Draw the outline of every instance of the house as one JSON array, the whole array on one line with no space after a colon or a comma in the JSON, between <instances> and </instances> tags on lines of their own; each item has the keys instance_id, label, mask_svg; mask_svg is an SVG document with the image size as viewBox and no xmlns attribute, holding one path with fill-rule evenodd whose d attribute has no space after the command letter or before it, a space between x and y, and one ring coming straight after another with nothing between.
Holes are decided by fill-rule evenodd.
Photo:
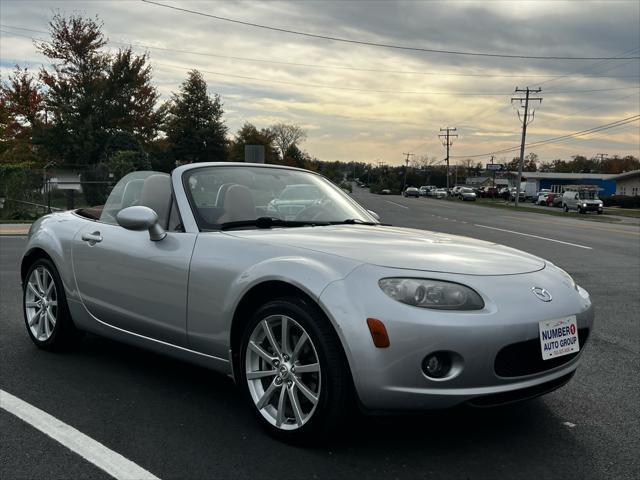
<instances>
[{"instance_id":1,"label":"house","mask_svg":"<svg viewBox=\"0 0 640 480\"><path fill-rule=\"evenodd\" d=\"M636 196L640 195L640 170L634 170L613 176L613 179L616 183L616 189L615 191L616 195Z\"/></svg>"}]
</instances>

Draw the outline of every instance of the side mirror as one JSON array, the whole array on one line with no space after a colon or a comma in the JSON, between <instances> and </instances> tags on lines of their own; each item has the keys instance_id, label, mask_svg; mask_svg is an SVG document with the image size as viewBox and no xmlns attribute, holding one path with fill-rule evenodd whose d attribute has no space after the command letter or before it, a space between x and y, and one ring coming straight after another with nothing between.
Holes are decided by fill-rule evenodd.
<instances>
[{"instance_id":1,"label":"side mirror","mask_svg":"<svg viewBox=\"0 0 640 480\"><path fill-rule=\"evenodd\" d=\"M128 230L139 231L148 230L151 241L159 241L165 238L167 234L165 230L158 224L158 217L155 211L150 208L143 206L132 206L124 209L118 212L116 219L119 225Z\"/></svg>"},{"instance_id":2,"label":"side mirror","mask_svg":"<svg viewBox=\"0 0 640 480\"><path fill-rule=\"evenodd\" d=\"M367 212L371 215L378 221L380 221L380 216L375 212L371 210L367 210Z\"/></svg>"}]
</instances>

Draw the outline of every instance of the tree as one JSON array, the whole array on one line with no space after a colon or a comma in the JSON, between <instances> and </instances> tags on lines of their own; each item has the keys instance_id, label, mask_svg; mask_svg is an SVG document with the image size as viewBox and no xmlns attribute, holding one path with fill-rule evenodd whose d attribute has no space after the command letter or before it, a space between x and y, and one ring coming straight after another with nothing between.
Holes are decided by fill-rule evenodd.
<instances>
[{"instance_id":1,"label":"tree","mask_svg":"<svg viewBox=\"0 0 640 480\"><path fill-rule=\"evenodd\" d=\"M155 135L159 112L154 109L159 95L151 83L151 70L147 63L147 55L137 56L132 53L130 47L113 54L102 51L107 42L102 33L102 23L98 20L75 15L67 17L56 14L50 23L51 40L47 42L36 42L36 48L54 63L52 70L41 68L40 77L45 89L45 105L50 118L50 124L38 141L52 158L58 160L59 164L84 165L97 164L104 155L104 148L113 134L119 131L128 131L144 142L151 140Z\"/></svg>"},{"instance_id":2,"label":"tree","mask_svg":"<svg viewBox=\"0 0 640 480\"><path fill-rule=\"evenodd\" d=\"M44 115L42 89L37 83L36 78L25 68L16 67L15 71L9 75L8 80L0 84L0 162L4 164L28 166L41 161L33 144L33 138L36 131L42 127Z\"/></svg>"},{"instance_id":3,"label":"tree","mask_svg":"<svg viewBox=\"0 0 640 480\"><path fill-rule=\"evenodd\" d=\"M107 170L115 179L119 179L131 172L138 170L149 170L151 166L148 157L145 153L138 150L120 150L110 157L106 163Z\"/></svg>"},{"instance_id":4,"label":"tree","mask_svg":"<svg viewBox=\"0 0 640 480\"><path fill-rule=\"evenodd\" d=\"M309 155L305 152L299 149L295 143L292 143L286 151L282 162L286 165L301 168L307 168L307 166L310 161Z\"/></svg>"},{"instance_id":5,"label":"tree","mask_svg":"<svg viewBox=\"0 0 640 480\"><path fill-rule=\"evenodd\" d=\"M273 140L280 152L281 157L284 159L288 150L291 146L303 142L307 137L306 132L299 126L291 124L278 123L270 127L270 129L273 135Z\"/></svg>"},{"instance_id":6,"label":"tree","mask_svg":"<svg viewBox=\"0 0 640 480\"><path fill-rule=\"evenodd\" d=\"M181 85L178 93L174 93L171 99L165 107L167 113L167 117L164 127L167 137L169 148L176 160L185 162L226 161L227 129L222 118L223 112L223 106L219 95L210 96L207 91L207 85L200 72L193 70L187 74L187 78Z\"/></svg>"},{"instance_id":7,"label":"tree","mask_svg":"<svg viewBox=\"0 0 640 480\"><path fill-rule=\"evenodd\" d=\"M537 170L538 155L533 152L530 152L525 158L523 164L523 171L530 172L536 172Z\"/></svg>"},{"instance_id":8,"label":"tree","mask_svg":"<svg viewBox=\"0 0 640 480\"><path fill-rule=\"evenodd\" d=\"M230 149L230 160L235 161L244 162L245 154L245 146L250 145L260 145L265 147L265 163L278 163L278 156L274 146L274 137L273 133L270 129L266 128L259 130L252 123L246 122L237 132L234 139L231 144Z\"/></svg>"}]
</instances>

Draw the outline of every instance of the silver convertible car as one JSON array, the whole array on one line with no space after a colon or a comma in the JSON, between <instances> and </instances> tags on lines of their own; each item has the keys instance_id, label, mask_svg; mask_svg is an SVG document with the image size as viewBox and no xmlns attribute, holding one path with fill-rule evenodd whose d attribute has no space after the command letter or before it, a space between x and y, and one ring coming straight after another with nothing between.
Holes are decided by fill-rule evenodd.
<instances>
[{"instance_id":1,"label":"silver convertible car","mask_svg":"<svg viewBox=\"0 0 640 480\"><path fill-rule=\"evenodd\" d=\"M25 323L34 344L46 350L65 348L87 331L196 363L231 376L241 388L257 418L271 433L296 441L317 437L339 423L353 404L367 413L445 408L463 404L485 407L531 398L561 387L573 376L592 327L593 311L589 295L565 272L550 262L510 248L469 238L386 225L325 178L313 172L280 166L225 163L202 163L178 167L170 174L137 171L120 179L103 206L48 215L33 223L21 266ZM284 190L304 192L298 206L289 193L280 213L277 199Z\"/></svg>"}]
</instances>

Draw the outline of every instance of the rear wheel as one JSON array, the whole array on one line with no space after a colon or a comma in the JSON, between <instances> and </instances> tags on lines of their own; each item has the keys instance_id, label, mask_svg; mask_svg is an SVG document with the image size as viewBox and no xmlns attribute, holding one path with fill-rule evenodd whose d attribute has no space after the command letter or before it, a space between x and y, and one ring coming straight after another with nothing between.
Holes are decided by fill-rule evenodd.
<instances>
[{"instance_id":1,"label":"rear wheel","mask_svg":"<svg viewBox=\"0 0 640 480\"><path fill-rule=\"evenodd\" d=\"M33 342L40 348L48 350L59 350L68 347L81 338L81 333L75 328L70 315L62 282L54 265L50 260L42 258L34 262L28 270L23 288L23 307L24 317L28 333Z\"/></svg>"},{"instance_id":2,"label":"rear wheel","mask_svg":"<svg viewBox=\"0 0 640 480\"><path fill-rule=\"evenodd\" d=\"M351 386L348 367L338 339L327 320L316 308L297 298L284 298L269 302L258 309L245 329L240 355L240 374L242 387L260 422L271 434L288 441L307 442L319 439L341 423L351 402Z\"/></svg>"}]
</instances>

